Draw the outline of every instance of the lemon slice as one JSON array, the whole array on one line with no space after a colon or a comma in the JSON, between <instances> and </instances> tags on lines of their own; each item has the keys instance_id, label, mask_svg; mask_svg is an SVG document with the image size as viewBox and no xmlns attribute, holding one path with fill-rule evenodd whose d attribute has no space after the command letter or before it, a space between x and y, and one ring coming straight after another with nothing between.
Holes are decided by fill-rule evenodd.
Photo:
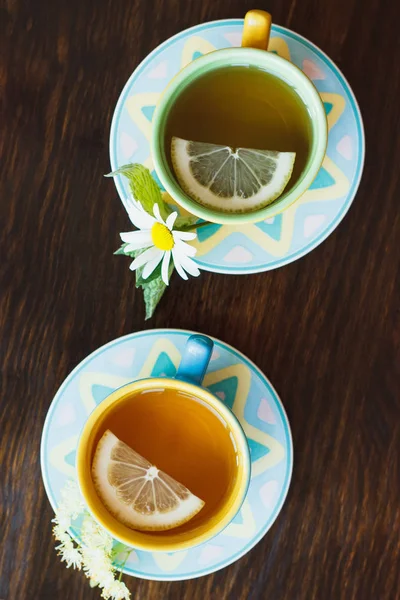
<instances>
[{"instance_id":1,"label":"lemon slice","mask_svg":"<svg viewBox=\"0 0 400 600\"><path fill-rule=\"evenodd\" d=\"M190 492L187 488L153 465L123 442L118 439L111 431L107 430L99 441L94 457L92 467L92 477L97 493L104 504L117 520L134 529L146 531L158 531L171 529L185 523L195 516L204 507L204 502Z\"/></svg>"},{"instance_id":2,"label":"lemon slice","mask_svg":"<svg viewBox=\"0 0 400 600\"><path fill-rule=\"evenodd\" d=\"M240 213L252 211L263 207L273 202L284 190L292 174L296 153L240 148L235 150L231 147L185 140L174 136L171 142L171 157L174 170L182 189L193 199L203 205L223 212Z\"/></svg>"}]
</instances>

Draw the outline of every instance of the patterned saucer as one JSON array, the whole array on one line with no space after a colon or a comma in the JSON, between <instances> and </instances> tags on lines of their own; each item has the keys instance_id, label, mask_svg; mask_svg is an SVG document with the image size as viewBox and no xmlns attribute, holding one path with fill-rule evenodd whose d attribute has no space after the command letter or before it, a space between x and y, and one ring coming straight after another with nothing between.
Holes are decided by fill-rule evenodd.
<instances>
[{"instance_id":1,"label":"patterned saucer","mask_svg":"<svg viewBox=\"0 0 400 600\"><path fill-rule=\"evenodd\" d=\"M204 382L205 386L224 401L238 417L248 438L252 462L252 477L247 497L239 513L230 525L211 541L190 550L171 553L132 552L124 570L128 575L155 580L182 580L202 576L218 570L237 560L253 547L269 529L279 514L287 493L291 477L293 458L290 428L283 406L271 384L255 365L233 347L215 339L215 348ZM191 332L171 329L143 331L122 337L107 344L91 354L78 365L62 384L49 409L43 431L41 445L41 463L43 482L53 510L60 501L60 493L67 479L75 477L75 458L78 439L85 420L94 407L115 389L135 379L151 376L174 376L186 341Z\"/></svg>"},{"instance_id":2,"label":"patterned saucer","mask_svg":"<svg viewBox=\"0 0 400 600\"><path fill-rule=\"evenodd\" d=\"M364 136L362 120L356 100L346 80L336 66L321 50L301 36L285 28L273 25L269 49L299 66L315 84L322 97L328 118L329 132L327 154L315 181L299 202L281 214L257 224L236 227L213 225L199 229L197 242L198 252L196 258L202 269L221 273L246 274L267 271L292 262L311 251L330 235L348 211L359 185L364 163ZM142 162L154 172L150 154L151 121L157 101L168 82L181 68L197 57L213 50L231 46L240 46L243 20L236 19L205 23L179 33L156 48L136 69L126 84L115 109L110 134L110 157L113 170L129 162ZM128 192L126 181L121 175L114 179L120 197L124 205Z\"/></svg>"}]
</instances>

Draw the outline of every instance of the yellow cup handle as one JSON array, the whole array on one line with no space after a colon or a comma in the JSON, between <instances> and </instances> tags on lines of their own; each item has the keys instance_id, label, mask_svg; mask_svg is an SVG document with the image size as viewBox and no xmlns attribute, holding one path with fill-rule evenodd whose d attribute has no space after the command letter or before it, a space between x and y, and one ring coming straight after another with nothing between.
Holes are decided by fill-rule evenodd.
<instances>
[{"instance_id":1,"label":"yellow cup handle","mask_svg":"<svg viewBox=\"0 0 400 600\"><path fill-rule=\"evenodd\" d=\"M269 41L272 18L268 12L261 10L251 10L245 15L242 39L242 47L248 47L267 50Z\"/></svg>"}]
</instances>

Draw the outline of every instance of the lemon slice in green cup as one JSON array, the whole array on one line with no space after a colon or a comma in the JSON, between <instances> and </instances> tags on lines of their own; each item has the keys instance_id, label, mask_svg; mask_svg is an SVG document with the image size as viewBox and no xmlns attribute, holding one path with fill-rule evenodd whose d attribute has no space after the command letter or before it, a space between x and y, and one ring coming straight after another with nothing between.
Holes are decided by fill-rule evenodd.
<instances>
[{"instance_id":1,"label":"lemon slice in green cup","mask_svg":"<svg viewBox=\"0 0 400 600\"><path fill-rule=\"evenodd\" d=\"M235 148L208 143L191 141L173 137L171 143L171 156L174 172L182 189L194 200L206 207L229 213L242 213L257 210L270 204L281 195L290 179L293 169L296 154L292 152L283 152L255 149Z\"/></svg>"}]
</instances>

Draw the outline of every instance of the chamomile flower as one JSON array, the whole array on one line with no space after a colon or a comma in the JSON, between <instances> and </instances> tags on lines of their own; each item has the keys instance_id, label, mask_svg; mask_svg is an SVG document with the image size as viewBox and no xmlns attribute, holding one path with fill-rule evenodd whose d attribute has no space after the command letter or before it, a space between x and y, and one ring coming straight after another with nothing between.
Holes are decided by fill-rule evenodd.
<instances>
[{"instance_id":1,"label":"chamomile flower","mask_svg":"<svg viewBox=\"0 0 400 600\"><path fill-rule=\"evenodd\" d=\"M139 203L130 201L128 213L131 221L139 230L120 234L122 241L128 244L124 249L125 252L143 250L130 265L131 271L143 267L142 277L146 280L161 262L161 273L162 279L167 286L169 282L169 267L171 258L179 275L184 279L188 279L187 273L196 277L201 273L192 258L196 253L197 249L185 242L196 239L196 234L173 229L178 213L173 211L164 222L161 216L159 207L156 202L153 207L153 216L147 213Z\"/></svg>"}]
</instances>

